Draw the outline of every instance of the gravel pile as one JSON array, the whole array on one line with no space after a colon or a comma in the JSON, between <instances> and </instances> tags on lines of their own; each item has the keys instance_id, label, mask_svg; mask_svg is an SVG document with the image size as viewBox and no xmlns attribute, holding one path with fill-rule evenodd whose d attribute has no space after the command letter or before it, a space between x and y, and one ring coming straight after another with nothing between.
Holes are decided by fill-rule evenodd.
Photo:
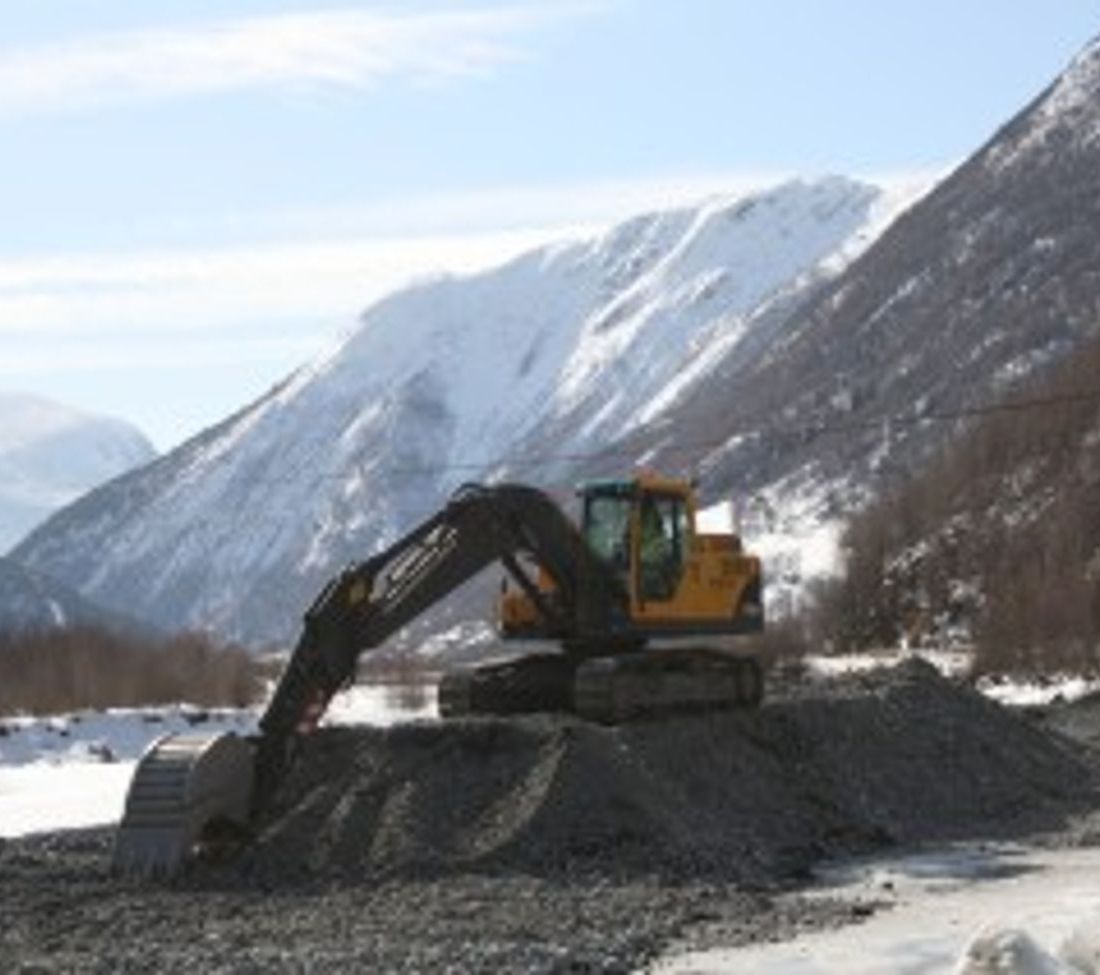
<instances>
[{"instance_id":1,"label":"gravel pile","mask_svg":"<svg viewBox=\"0 0 1100 975\"><path fill-rule=\"evenodd\" d=\"M1034 720L1050 730L1088 746L1093 749L1100 750L1100 693L1094 693L1070 702L1058 701L1049 705L1030 708L1029 713Z\"/></svg>"},{"instance_id":2,"label":"gravel pile","mask_svg":"<svg viewBox=\"0 0 1100 975\"><path fill-rule=\"evenodd\" d=\"M443 874L470 870L556 876L663 874L669 878L706 876L757 886L804 873L816 859L885 845L1057 828L1068 811L1092 802L1096 778L1078 749L914 661L900 668L836 682L821 692L772 704L757 713L730 713L607 727L546 716L374 729L329 729L316 734L281 796L273 821L242 868L268 880L292 879L302 873L351 878L384 874Z\"/></svg>"},{"instance_id":3,"label":"gravel pile","mask_svg":"<svg viewBox=\"0 0 1100 975\"><path fill-rule=\"evenodd\" d=\"M916 662L891 672L849 678L771 702L757 714L707 716L605 728L549 716L371 729L327 729L316 735L283 791L266 829L248 855L230 867L201 869L169 886L115 878L108 873L110 831L69 832L0 843L0 954L6 970L141 971L273 971L628 972L638 968L670 944L747 943L852 921L875 908L796 894L811 865L821 857L899 843L1030 834L1070 835L1069 824L1096 805L1097 754L944 680Z\"/></svg>"},{"instance_id":4,"label":"gravel pile","mask_svg":"<svg viewBox=\"0 0 1100 975\"><path fill-rule=\"evenodd\" d=\"M107 872L111 838L109 830L82 830L0 844L0 967L5 972L332 972L616 973L632 972L670 943L705 944L689 936L699 926L720 931L723 943L746 943L849 922L861 914L846 902L750 894L725 886L694 881L665 887L643 878L630 882L563 883L521 875L492 877L472 873L432 879L377 880L358 884L301 884L272 888L204 877L168 886L120 880Z\"/></svg>"}]
</instances>

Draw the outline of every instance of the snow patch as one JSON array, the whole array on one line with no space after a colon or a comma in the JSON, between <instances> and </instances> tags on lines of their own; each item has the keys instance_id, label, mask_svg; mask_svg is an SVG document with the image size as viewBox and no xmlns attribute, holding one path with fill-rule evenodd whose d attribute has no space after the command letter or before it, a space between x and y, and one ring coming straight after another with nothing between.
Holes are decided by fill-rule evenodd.
<instances>
[{"instance_id":1,"label":"snow patch","mask_svg":"<svg viewBox=\"0 0 1100 975\"><path fill-rule=\"evenodd\" d=\"M847 674L867 672L878 668L896 666L910 659L917 658L928 662L944 675L950 677L962 677L968 674L972 666L972 655L967 651L923 649L917 652L901 648L894 648L868 652L830 655L809 655L803 660L811 675L822 678L833 678Z\"/></svg>"},{"instance_id":2,"label":"snow patch","mask_svg":"<svg viewBox=\"0 0 1100 975\"><path fill-rule=\"evenodd\" d=\"M1073 702L1100 691L1100 680L1072 675L1061 675L1038 681L1000 677L982 677L977 683L977 688L985 695L1005 705L1019 707L1045 706L1060 701Z\"/></svg>"},{"instance_id":3,"label":"snow patch","mask_svg":"<svg viewBox=\"0 0 1100 975\"><path fill-rule=\"evenodd\" d=\"M987 846L950 848L936 853L839 865L823 870L820 896L840 896L857 903L884 902L889 905L861 923L837 929L806 934L786 942L692 952L666 958L652 967L656 975L705 975L732 972L751 972L755 975L879 975L904 972L953 973L957 975L1098 975L1097 935L1100 930L1100 849L1053 851Z\"/></svg>"},{"instance_id":4,"label":"snow patch","mask_svg":"<svg viewBox=\"0 0 1100 975\"><path fill-rule=\"evenodd\" d=\"M42 717L0 717L0 838L50 830L76 828L116 823L122 815L126 795L137 761L153 742L164 735L188 732L255 734L261 710L205 709L184 705L153 708L117 709ZM335 696L324 724L390 724L433 717L437 713L434 687L419 688L415 697L399 686L355 686Z\"/></svg>"}]
</instances>

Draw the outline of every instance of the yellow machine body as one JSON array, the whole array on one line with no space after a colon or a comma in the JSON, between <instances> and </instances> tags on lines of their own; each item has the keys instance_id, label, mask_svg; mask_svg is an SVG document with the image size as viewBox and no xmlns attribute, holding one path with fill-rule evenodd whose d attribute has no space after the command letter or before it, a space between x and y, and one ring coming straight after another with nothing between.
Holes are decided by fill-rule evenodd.
<instances>
[{"instance_id":1,"label":"yellow machine body","mask_svg":"<svg viewBox=\"0 0 1100 975\"><path fill-rule=\"evenodd\" d=\"M581 531L588 545L601 557L615 566L629 596L629 620L623 621L622 634L642 637L757 632L763 627L760 560L743 552L740 538L734 533L700 533L696 527L697 501L692 482L641 474L627 481L594 482L578 490L582 503ZM526 638L543 636L543 618L534 600L526 592L505 586L498 605L498 626L504 637ZM550 599L555 588L547 572L538 571L538 589Z\"/></svg>"}]
</instances>

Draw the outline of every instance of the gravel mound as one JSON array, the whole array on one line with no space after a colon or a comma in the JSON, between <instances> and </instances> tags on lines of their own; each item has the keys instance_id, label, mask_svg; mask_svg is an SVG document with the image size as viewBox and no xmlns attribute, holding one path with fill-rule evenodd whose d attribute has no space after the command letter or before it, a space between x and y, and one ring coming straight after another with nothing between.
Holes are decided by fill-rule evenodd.
<instances>
[{"instance_id":1,"label":"gravel mound","mask_svg":"<svg viewBox=\"0 0 1100 975\"><path fill-rule=\"evenodd\" d=\"M711 876L742 885L764 885L801 876L821 857L866 851L883 845L1051 830L1096 800L1094 765L1072 744L943 677L924 662L913 661L901 667L843 679L800 697L774 702L755 713L715 714L605 728L555 716L470 720L379 729L329 729L316 733L280 796L272 820L240 869L273 882L309 875L352 878L382 875L442 875L470 871L555 876L660 874L669 878Z\"/></svg>"},{"instance_id":2,"label":"gravel mound","mask_svg":"<svg viewBox=\"0 0 1100 975\"><path fill-rule=\"evenodd\" d=\"M1097 753L946 681L916 662L898 670L806 688L771 702L757 714L709 716L605 728L549 717L319 732L286 785L269 824L246 858L229 867L200 869L172 884L154 884L110 875L111 830L57 833L0 842L0 955L7 971L142 972L208 971L625 973L639 970L671 944L701 948L783 938L860 919L879 905L795 894L808 867L819 857L902 843L1049 832L1051 842L1079 842L1078 813L1095 807Z\"/></svg>"},{"instance_id":3,"label":"gravel mound","mask_svg":"<svg viewBox=\"0 0 1100 975\"><path fill-rule=\"evenodd\" d=\"M1029 712L1032 718L1048 729L1076 741L1093 749L1100 750L1100 694L1095 692L1073 701L1057 701L1048 705L1030 708Z\"/></svg>"}]
</instances>

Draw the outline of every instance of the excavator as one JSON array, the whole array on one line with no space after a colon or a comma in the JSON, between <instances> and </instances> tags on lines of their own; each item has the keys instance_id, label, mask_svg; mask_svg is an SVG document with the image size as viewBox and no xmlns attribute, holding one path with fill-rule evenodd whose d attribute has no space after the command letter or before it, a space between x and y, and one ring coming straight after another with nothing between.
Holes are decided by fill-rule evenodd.
<instances>
[{"instance_id":1,"label":"excavator","mask_svg":"<svg viewBox=\"0 0 1100 975\"><path fill-rule=\"evenodd\" d=\"M380 553L350 566L328 582L305 614L302 633L254 734L169 735L153 743L137 765L115 841L113 865L119 873L173 875L193 858L243 842L261 827L277 790L337 691L352 682L360 659L491 564L500 563L506 572L496 611L502 639L557 644L552 650L493 660L444 674L438 689L441 717L557 711L604 723L703 709L758 707L763 694L762 670L752 654L716 645L714 638L760 632L764 623L760 560L744 551L736 533L703 533L697 527L694 483L643 472L627 479L594 481L579 487L580 517L577 523L544 491L521 484L465 485L438 511Z\"/></svg>"}]
</instances>

